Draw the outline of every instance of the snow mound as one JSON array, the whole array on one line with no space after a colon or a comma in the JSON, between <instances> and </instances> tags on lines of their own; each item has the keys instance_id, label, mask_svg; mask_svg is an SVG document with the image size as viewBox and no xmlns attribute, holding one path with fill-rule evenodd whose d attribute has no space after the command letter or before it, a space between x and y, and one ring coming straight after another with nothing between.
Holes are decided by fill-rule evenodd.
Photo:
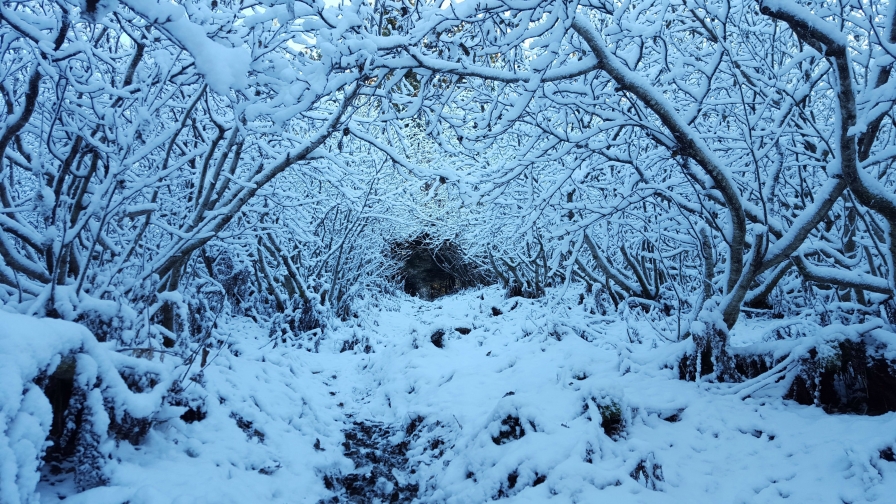
<instances>
[{"instance_id":1,"label":"snow mound","mask_svg":"<svg viewBox=\"0 0 896 504\"><path fill-rule=\"evenodd\" d=\"M34 502L37 498L35 491L39 476L38 469L52 419L51 406L33 380L40 374L53 372L61 360L61 355L65 355L82 346L91 334L78 325L51 320L37 320L26 316L11 314L0 311L0 502Z\"/></svg>"}]
</instances>

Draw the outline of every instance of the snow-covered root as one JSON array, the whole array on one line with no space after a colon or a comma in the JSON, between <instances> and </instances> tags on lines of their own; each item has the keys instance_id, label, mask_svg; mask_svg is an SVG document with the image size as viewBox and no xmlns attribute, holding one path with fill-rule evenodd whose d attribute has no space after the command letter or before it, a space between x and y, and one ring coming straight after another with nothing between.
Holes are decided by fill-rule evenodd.
<instances>
[{"instance_id":1,"label":"snow-covered root","mask_svg":"<svg viewBox=\"0 0 896 504\"><path fill-rule=\"evenodd\" d=\"M829 413L847 413L877 415L896 410L896 336L882 320L874 319L863 324L849 325L834 324L824 327L814 324L795 321L771 325L764 330L764 341L726 348L731 365L739 379L729 384L717 383L719 393L733 394L742 399L750 397L777 397L794 400L799 404L819 406ZM711 348L706 347L701 350L692 342L686 342L679 362L680 378L687 380L716 381L713 369L717 362ZM703 375L696 373L699 368Z\"/></svg>"},{"instance_id":2,"label":"snow-covered root","mask_svg":"<svg viewBox=\"0 0 896 504\"><path fill-rule=\"evenodd\" d=\"M47 450L58 458L65 458L74 475L74 482L80 490L105 483L104 462L120 439L138 443L161 412L166 393L172 384L172 364L127 356L116 352L107 344L99 343L87 329L74 323L50 319L39 319L0 311L0 451L0 503L36 502L41 463Z\"/></svg>"}]
</instances>

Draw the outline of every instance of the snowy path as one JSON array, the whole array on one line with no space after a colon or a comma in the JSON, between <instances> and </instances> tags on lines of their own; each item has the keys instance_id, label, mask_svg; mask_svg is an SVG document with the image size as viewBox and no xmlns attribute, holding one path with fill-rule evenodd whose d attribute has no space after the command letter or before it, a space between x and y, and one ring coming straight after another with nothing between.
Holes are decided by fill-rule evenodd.
<instances>
[{"instance_id":1,"label":"snowy path","mask_svg":"<svg viewBox=\"0 0 896 504\"><path fill-rule=\"evenodd\" d=\"M66 502L334 502L332 488L343 502L375 502L395 494L404 502L417 484L417 502L478 503L502 497L509 502L803 502L824 503L893 502L896 497L896 464L880 454L896 441L896 414L875 417L835 416L774 397L739 399L720 386L679 381L672 364L677 347L647 339L640 345L628 344L625 323L610 324L585 313L570 293L566 300L506 300L492 288L425 303L411 298L372 310L360 326L342 328L323 341L318 354L270 343L265 329L244 321L226 327L234 352L223 351L193 389L206 406L207 418L188 424L176 418L154 429L143 447L120 446L110 467L111 485L68 498ZM355 461L374 461L358 472L344 453L347 448ZM43 502L55 502L54 487L42 486ZM365 485L374 486L364 497L346 498ZM355 343L355 350L340 353L346 342ZM618 433L608 424L618 416Z\"/></svg>"}]
</instances>

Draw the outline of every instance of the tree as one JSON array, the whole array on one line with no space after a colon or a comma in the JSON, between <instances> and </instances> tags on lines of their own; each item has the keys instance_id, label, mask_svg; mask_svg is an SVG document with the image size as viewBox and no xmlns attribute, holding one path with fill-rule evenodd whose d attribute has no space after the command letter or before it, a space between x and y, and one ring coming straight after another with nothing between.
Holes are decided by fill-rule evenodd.
<instances>
[{"instance_id":1,"label":"tree","mask_svg":"<svg viewBox=\"0 0 896 504\"><path fill-rule=\"evenodd\" d=\"M236 237L252 236L260 242L249 249L235 248L229 252L257 254L263 243L282 249L287 243L268 242L276 233L256 233L258 225L291 226L287 221L327 220L329 213L350 201L355 221L366 207L358 201L357 177L371 175L371 170L345 170L341 179L327 172L350 164L337 152L354 114L363 117L362 89L371 85L363 64L369 55L352 47L366 38L371 9L365 5L330 8L322 3L220 1L209 4L146 3L133 0L77 5L62 0L6 2L0 9L0 68L4 101L0 142L3 175L0 184L0 295L5 303L14 303L27 313L75 318L85 315L86 298L145 308L157 334L169 345L190 330L182 287L204 262ZM275 205L326 183L334 202L294 200L293 212L323 212L310 219L287 215ZM283 176L301 185L283 193Z\"/></svg>"},{"instance_id":2,"label":"tree","mask_svg":"<svg viewBox=\"0 0 896 504\"><path fill-rule=\"evenodd\" d=\"M699 320L681 333L693 335L699 349L712 349L719 379L738 379L727 351L727 336L746 303L762 307L782 280L795 277L822 287L833 284L853 293L854 309L864 313L893 295L891 239L885 239L892 202L892 101L888 98L893 8L855 1L842 11L820 5L815 12L768 3L686 1L681 3L537 2L521 5L496 1L416 9L405 22L416 45L393 49L392 57L380 63L396 73L414 71L422 85L413 95L428 129L448 148L483 153L501 143L517 143L516 155L508 162L482 168L476 184L461 184L469 199L482 201L508 195L510 186L531 188L512 200L531 214L529 230L546 221L557 241L552 250L552 272L574 267L580 276L605 284L614 297L656 301L663 290L674 288ZM797 289L814 294L817 288L797 282Z\"/></svg>"}]
</instances>

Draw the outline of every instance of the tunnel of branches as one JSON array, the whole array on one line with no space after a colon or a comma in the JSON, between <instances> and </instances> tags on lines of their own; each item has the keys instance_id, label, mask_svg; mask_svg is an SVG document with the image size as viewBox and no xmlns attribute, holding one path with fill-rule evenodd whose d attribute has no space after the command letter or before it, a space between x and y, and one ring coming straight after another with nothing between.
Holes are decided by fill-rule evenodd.
<instances>
[{"instance_id":1,"label":"tunnel of branches","mask_svg":"<svg viewBox=\"0 0 896 504\"><path fill-rule=\"evenodd\" d=\"M432 300L465 288L488 283L487 275L476 265L464 260L464 253L457 244L449 240L435 240L426 232L413 238L393 244L393 253L401 259L402 265L399 274L403 289L407 294L426 300Z\"/></svg>"}]
</instances>

